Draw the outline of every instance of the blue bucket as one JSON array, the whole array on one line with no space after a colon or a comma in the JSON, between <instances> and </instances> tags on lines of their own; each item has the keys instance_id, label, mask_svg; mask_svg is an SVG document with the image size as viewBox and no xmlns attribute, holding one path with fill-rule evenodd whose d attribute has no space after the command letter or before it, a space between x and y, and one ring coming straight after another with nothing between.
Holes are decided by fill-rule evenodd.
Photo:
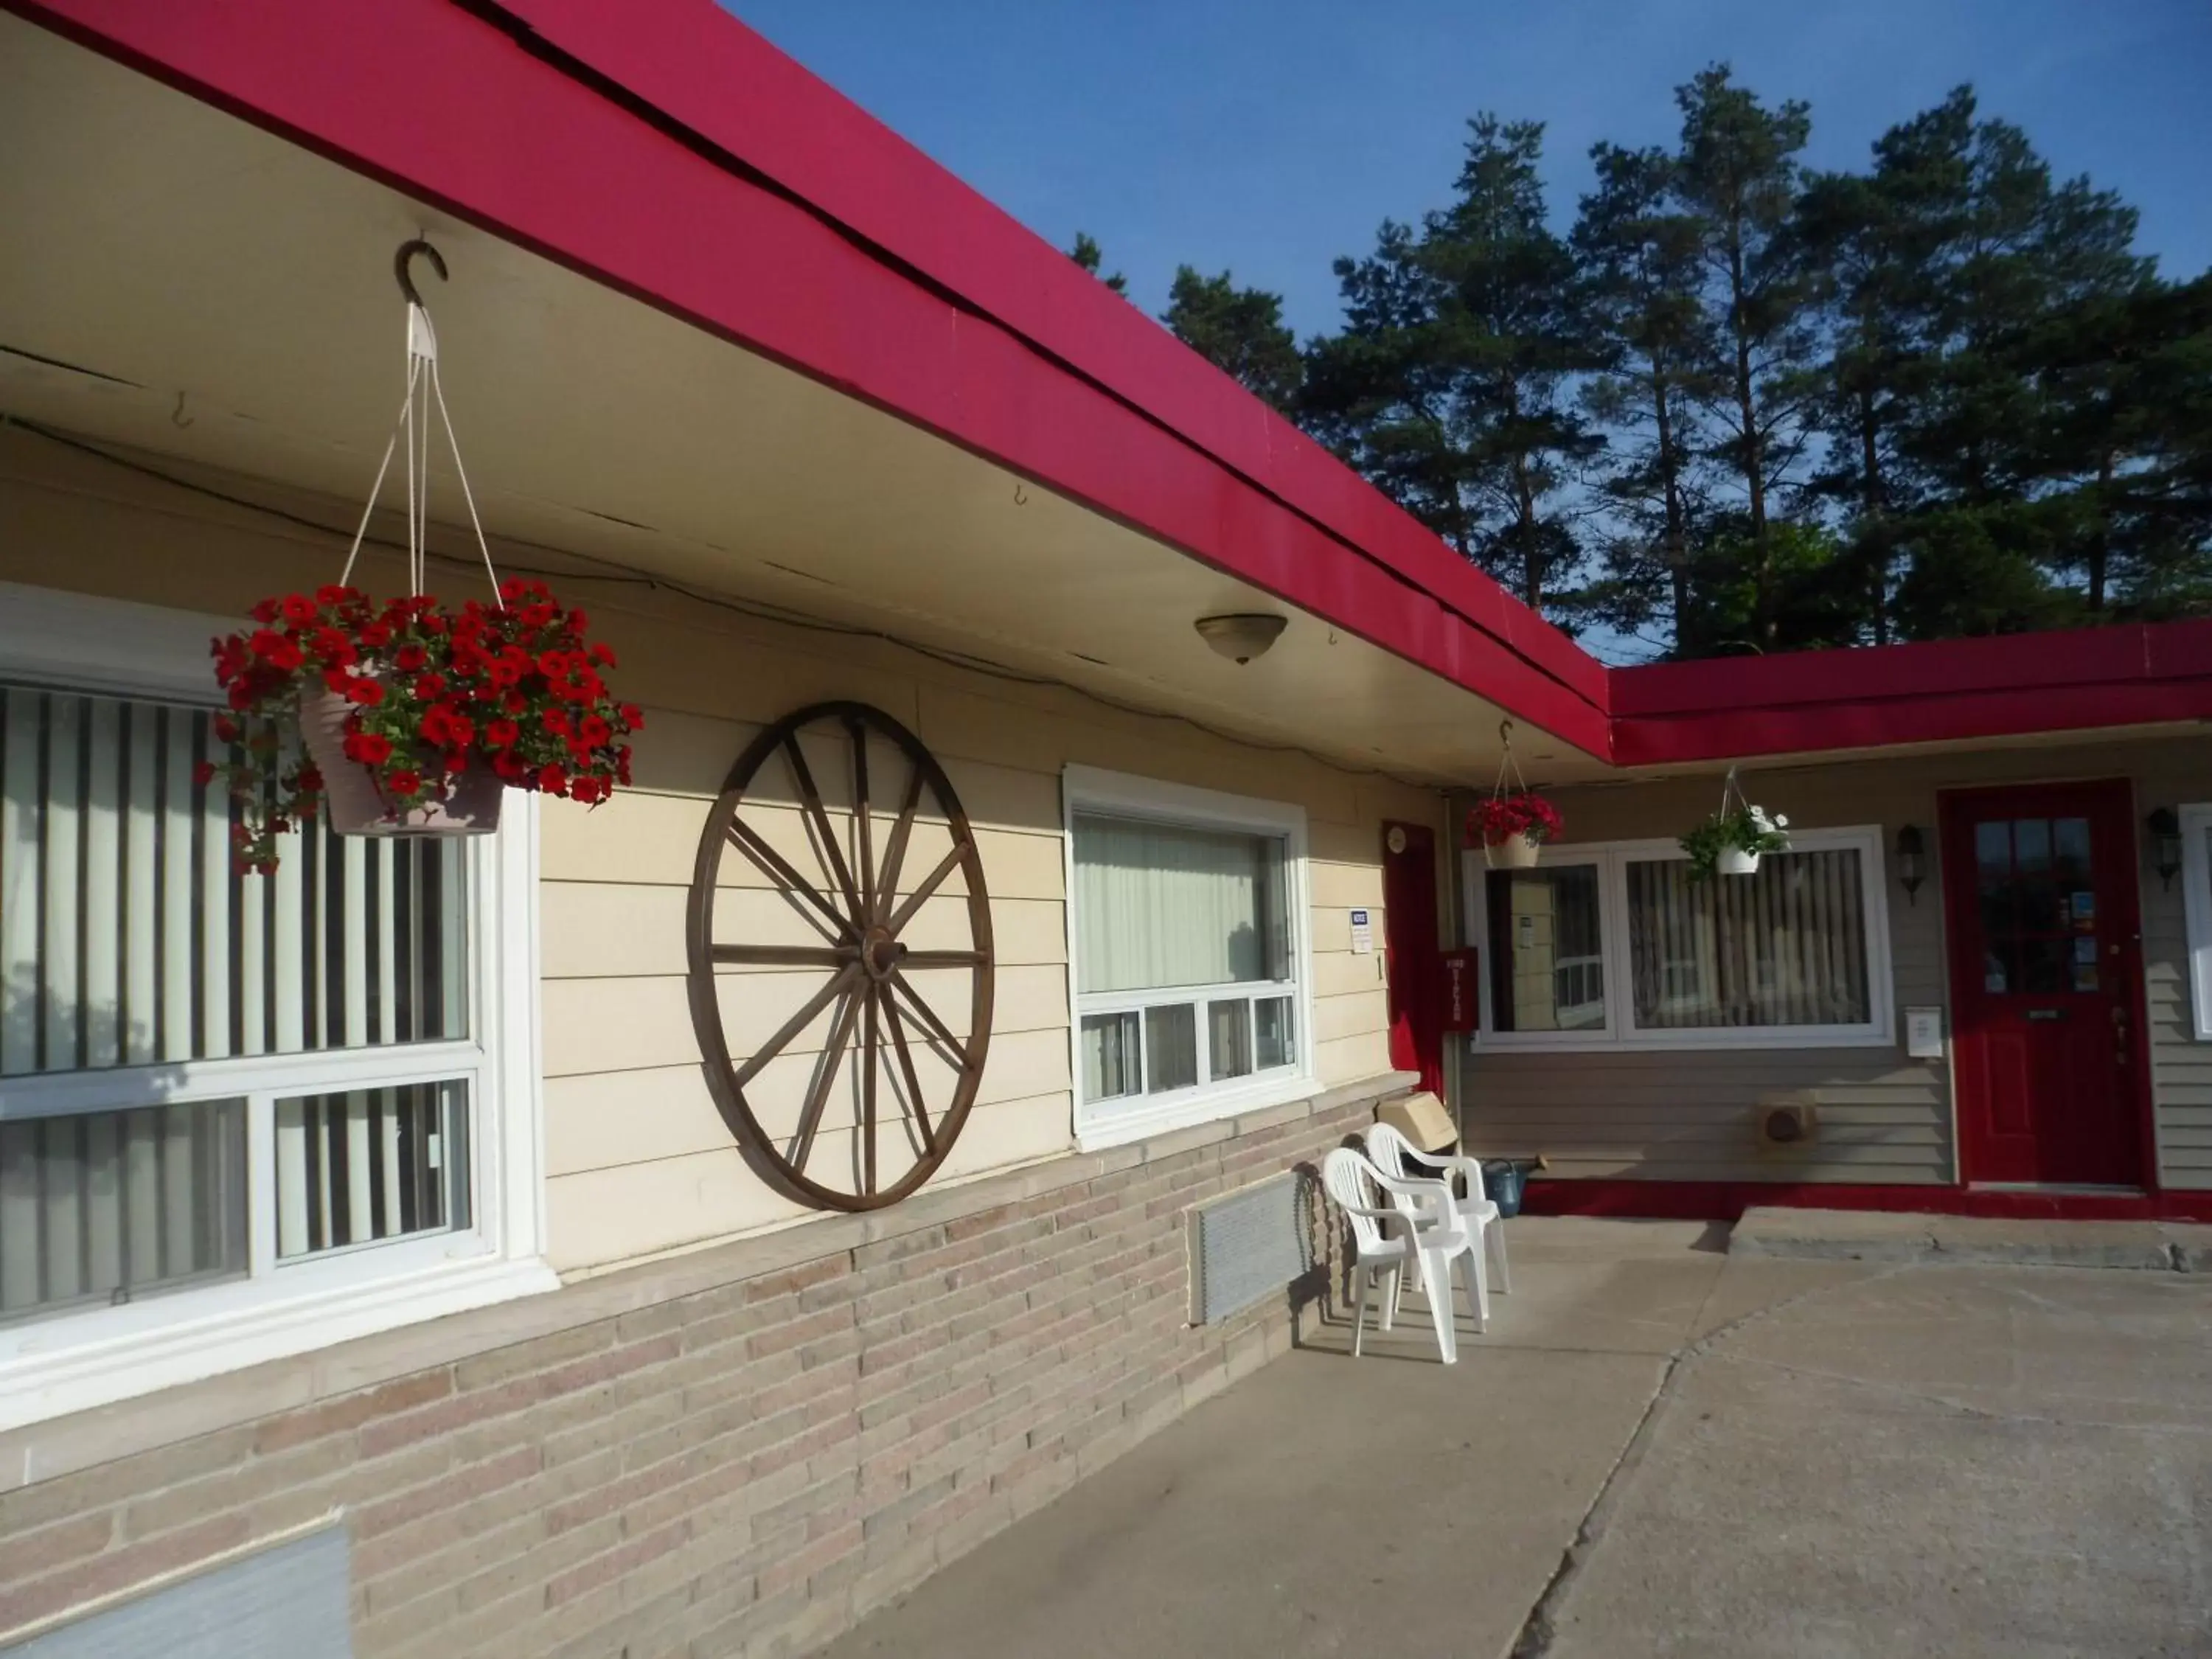
<instances>
[{"instance_id":1,"label":"blue bucket","mask_svg":"<svg viewBox=\"0 0 2212 1659\"><path fill-rule=\"evenodd\" d=\"M1517 1216L1521 1211L1526 1176L1523 1165L1511 1161L1500 1159L1483 1162L1481 1168L1486 1196L1496 1204L1501 1218Z\"/></svg>"}]
</instances>

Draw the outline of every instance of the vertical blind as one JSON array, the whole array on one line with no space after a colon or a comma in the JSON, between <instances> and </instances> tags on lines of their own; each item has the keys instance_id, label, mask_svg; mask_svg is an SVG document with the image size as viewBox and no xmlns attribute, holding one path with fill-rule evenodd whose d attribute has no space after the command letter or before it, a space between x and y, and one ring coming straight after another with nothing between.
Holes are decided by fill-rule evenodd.
<instances>
[{"instance_id":1,"label":"vertical blind","mask_svg":"<svg viewBox=\"0 0 2212 1659\"><path fill-rule=\"evenodd\" d=\"M277 1255L283 1258L466 1224L466 1085L455 1081L356 1091L279 1100L276 1108Z\"/></svg>"},{"instance_id":2,"label":"vertical blind","mask_svg":"<svg viewBox=\"0 0 2212 1659\"><path fill-rule=\"evenodd\" d=\"M0 1123L0 1317L117 1298L119 1294L246 1270L246 1105L234 1098Z\"/></svg>"},{"instance_id":3,"label":"vertical blind","mask_svg":"<svg viewBox=\"0 0 2212 1659\"><path fill-rule=\"evenodd\" d=\"M195 785L195 764L223 757L205 710L0 685L0 1075L50 1073L455 1037L466 1034L464 848L454 842L337 837L319 822L286 842L275 876L240 876L231 869L229 799L222 789Z\"/></svg>"},{"instance_id":4,"label":"vertical blind","mask_svg":"<svg viewBox=\"0 0 2212 1659\"><path fill-rule=\"evenodd\" d=\"M1290 976L1283 840L1279 837L1204 830L1079 814L1074 822L1075 903L1079 942L1079 989L1085 994L1246 981L1285 980Z\"/></svg>"},{"instance_id":5,"label":"vertical blind","mask_svg":"<svg viewBox=\"0 0 2212 1659\"><path fill-rule=\"evenodd\" d=\"M1860 855L1855 848L1766 854L1755 874L1692 881L1683 860L1630 861L1626 865L1631 975L1635 1024L1644 1029L1862 1024L1871 1019Z\"/></svg>"}]
</instances>

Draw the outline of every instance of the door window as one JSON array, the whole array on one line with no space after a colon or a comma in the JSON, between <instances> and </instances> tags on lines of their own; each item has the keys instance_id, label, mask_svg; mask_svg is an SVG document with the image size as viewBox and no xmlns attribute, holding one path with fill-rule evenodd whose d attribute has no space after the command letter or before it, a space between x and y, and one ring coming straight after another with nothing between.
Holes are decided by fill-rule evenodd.
<instances>
[{"instance_id":1,"label":"door window","mask_svg":"<svg viewBox=\"0 0 2212 1659\"><path fill-rule=\"evenodd\" d=\"M2098 915L2088 819L2080 816L1984 820L1975 826L1975 855L1983 950L1982 991L1990 995L2039 995L2099 992Z\"/></svg>"}]
</instances>

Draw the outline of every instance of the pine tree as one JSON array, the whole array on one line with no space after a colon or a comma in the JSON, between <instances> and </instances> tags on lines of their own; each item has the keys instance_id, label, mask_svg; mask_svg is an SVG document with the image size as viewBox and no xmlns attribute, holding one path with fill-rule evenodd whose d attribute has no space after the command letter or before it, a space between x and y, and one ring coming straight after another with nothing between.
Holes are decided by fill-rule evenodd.
<instances>
[{"instance_id":1,"label":"pine tree","mask_svg":"<svg viewBox=\"0 0 2212 1659\"><path fill-rule=\"evenodd\" d=\"M1769 526L1814 436L1808 416L1819 387L1812 371L1819 345L1813 310L1819 276L1790 233L1798 181L1797 155L1810 137L1808 106L1793 100L1770 111L1722 64L1710 68L1676 91L1683 121L1676 192L1685 209L1697 217L1709 273L1708 304L1713 352L1706 367L1717 392L1708 406L1718 432L1713 452L1740 480L1747 529L1746 555L1751 562L1754 641L1766 649L1779 642L1778 570Z\"/></svg>"},{"instance_id":2,"label":"pine tree","mask_svg":"<svg viewBox=\"0 0 2212 1659\"><path fill-rule=\"evenodd\" d=\"M1675 655L1695 655L1696 626L1690 589L1693 538L1705 506L1699 404L1711 394L1709 330L1699 299L1703 251L1698 221L1674 209L1677 163L1662 149L1626 150L1602 142L1591 150L1598 185L1583 199L1571 243L1601 356L1582 393L1584 408L1612 434L1608 469L1599 488L1619 526L1605 546L1606 577L1590 590L1591 610L1616 629L1636 633L1665 612Z\"/></svg>"},{"instance_id":3,"label":"pine tree","mask_svg":"<svg viewBox=\"0 0 2212 1659\"><path fill-rule=\"evenodd\" d=\"M1479 563L1508 580L1533 607L1560 601L1583 553L1560 495L1573 470L1602 446L1572 400L1572 380L1595 364L1595 346L1579 308L1571 251L1549 229L1539 172L1542 126L1484 115L1475 119L1452 205L1426 216L1418 238L1407 227L1385 223L1371 258L1336 262L1346 307L1346 330L1309 355L1306 410L1316 428L1363 471Z\"/></svg>"},{"instance_id":4,"label":"pine tree","mask_svg":"<svg viewBox=\"0 0 2212 1659\"><path fill-rule=\"evenodd\" d=\"M1127 278L1121 272L1102 276L1103 251L1098 242L1086 233L1079 230L1067 256L1083 270L1099 279L1115 294L1126 295Z\"/></svg>"},{"instance_id":5,"label":"pine tree","mask_svg":"<svg viewBox=\"0 0 2212 1659\"><path fill-rule=\"evenodd\" d=\"M1170 305L1160 319L1176 337L1279 410L1291 408L1303 378L1304 362L1291 331L1281 320L1282 296L1259 289L1237 288L1228 271L1206 278L1186 264L1178 267L1170 292Z\"/></svg>"}]
</instances>

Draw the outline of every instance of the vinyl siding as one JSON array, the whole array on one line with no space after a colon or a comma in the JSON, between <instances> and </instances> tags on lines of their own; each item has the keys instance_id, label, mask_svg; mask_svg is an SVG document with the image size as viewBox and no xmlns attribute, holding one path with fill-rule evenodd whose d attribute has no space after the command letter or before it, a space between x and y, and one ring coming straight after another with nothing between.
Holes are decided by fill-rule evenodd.
<instances>
[{"instance_id":1,"label":"vinyl siding","mask_svg":"<svg viewBox=\"0 0 2212 1659\"><path fill-rule=\"evenodd\" d=\"M1957 1179L1948 1061L1911 1060L1905 1053L1905 1010L1942 1006L1948 1004L1937 812L1939 790L2049 779L2130 777L2139 818L2151 805L2212 798L2212 741L2195 736L2160 740L2020 747L1886 760L1770 768L1744 774L1747 794L1802 829L1881 825L1897 1017L1897 1041L1889 1048L1527 1053L1478 1047L1461 1061L1462 1121L1470 1147L1486 1155L1546 1155L1555 1178L1899 1184L1948 1183ZM2191 1030L2180 884L2166 893L2148 869L2142 872L2148 1003L2161 1185L2212 1188L2212 1044L2197 1042ZM1709 811L1719 793L1717 775L1555 792L1573 842L1668 838ZM1763 1148L1754 1134L1754 1110L1763 1095L1808 1093L1818 1105L1819 1134L1802 1148ZM1924 830L1929 875L1913 902L1898 884L1893 861L1896 830L1909 823Z\"/></svg>"},{"instance_id":2,"label":"vinyl siding","mask_svg":"<svg viewBox=\"0 0 2212 1659\"><path fill-rule=\"evenodd\" d=\"M2161 1185L2176 1188L2212 1189L2212 1043L2198 1040L2194 1030L2183 878L2178 874L2166 887L2152 870L2144 869L2142 890L2148 1034L2150 1042ZM2212 802L2212 740L2177 744L2148 761L2138 783L2139 816L2156 806Z\"/></svg>"}]
</instances>

